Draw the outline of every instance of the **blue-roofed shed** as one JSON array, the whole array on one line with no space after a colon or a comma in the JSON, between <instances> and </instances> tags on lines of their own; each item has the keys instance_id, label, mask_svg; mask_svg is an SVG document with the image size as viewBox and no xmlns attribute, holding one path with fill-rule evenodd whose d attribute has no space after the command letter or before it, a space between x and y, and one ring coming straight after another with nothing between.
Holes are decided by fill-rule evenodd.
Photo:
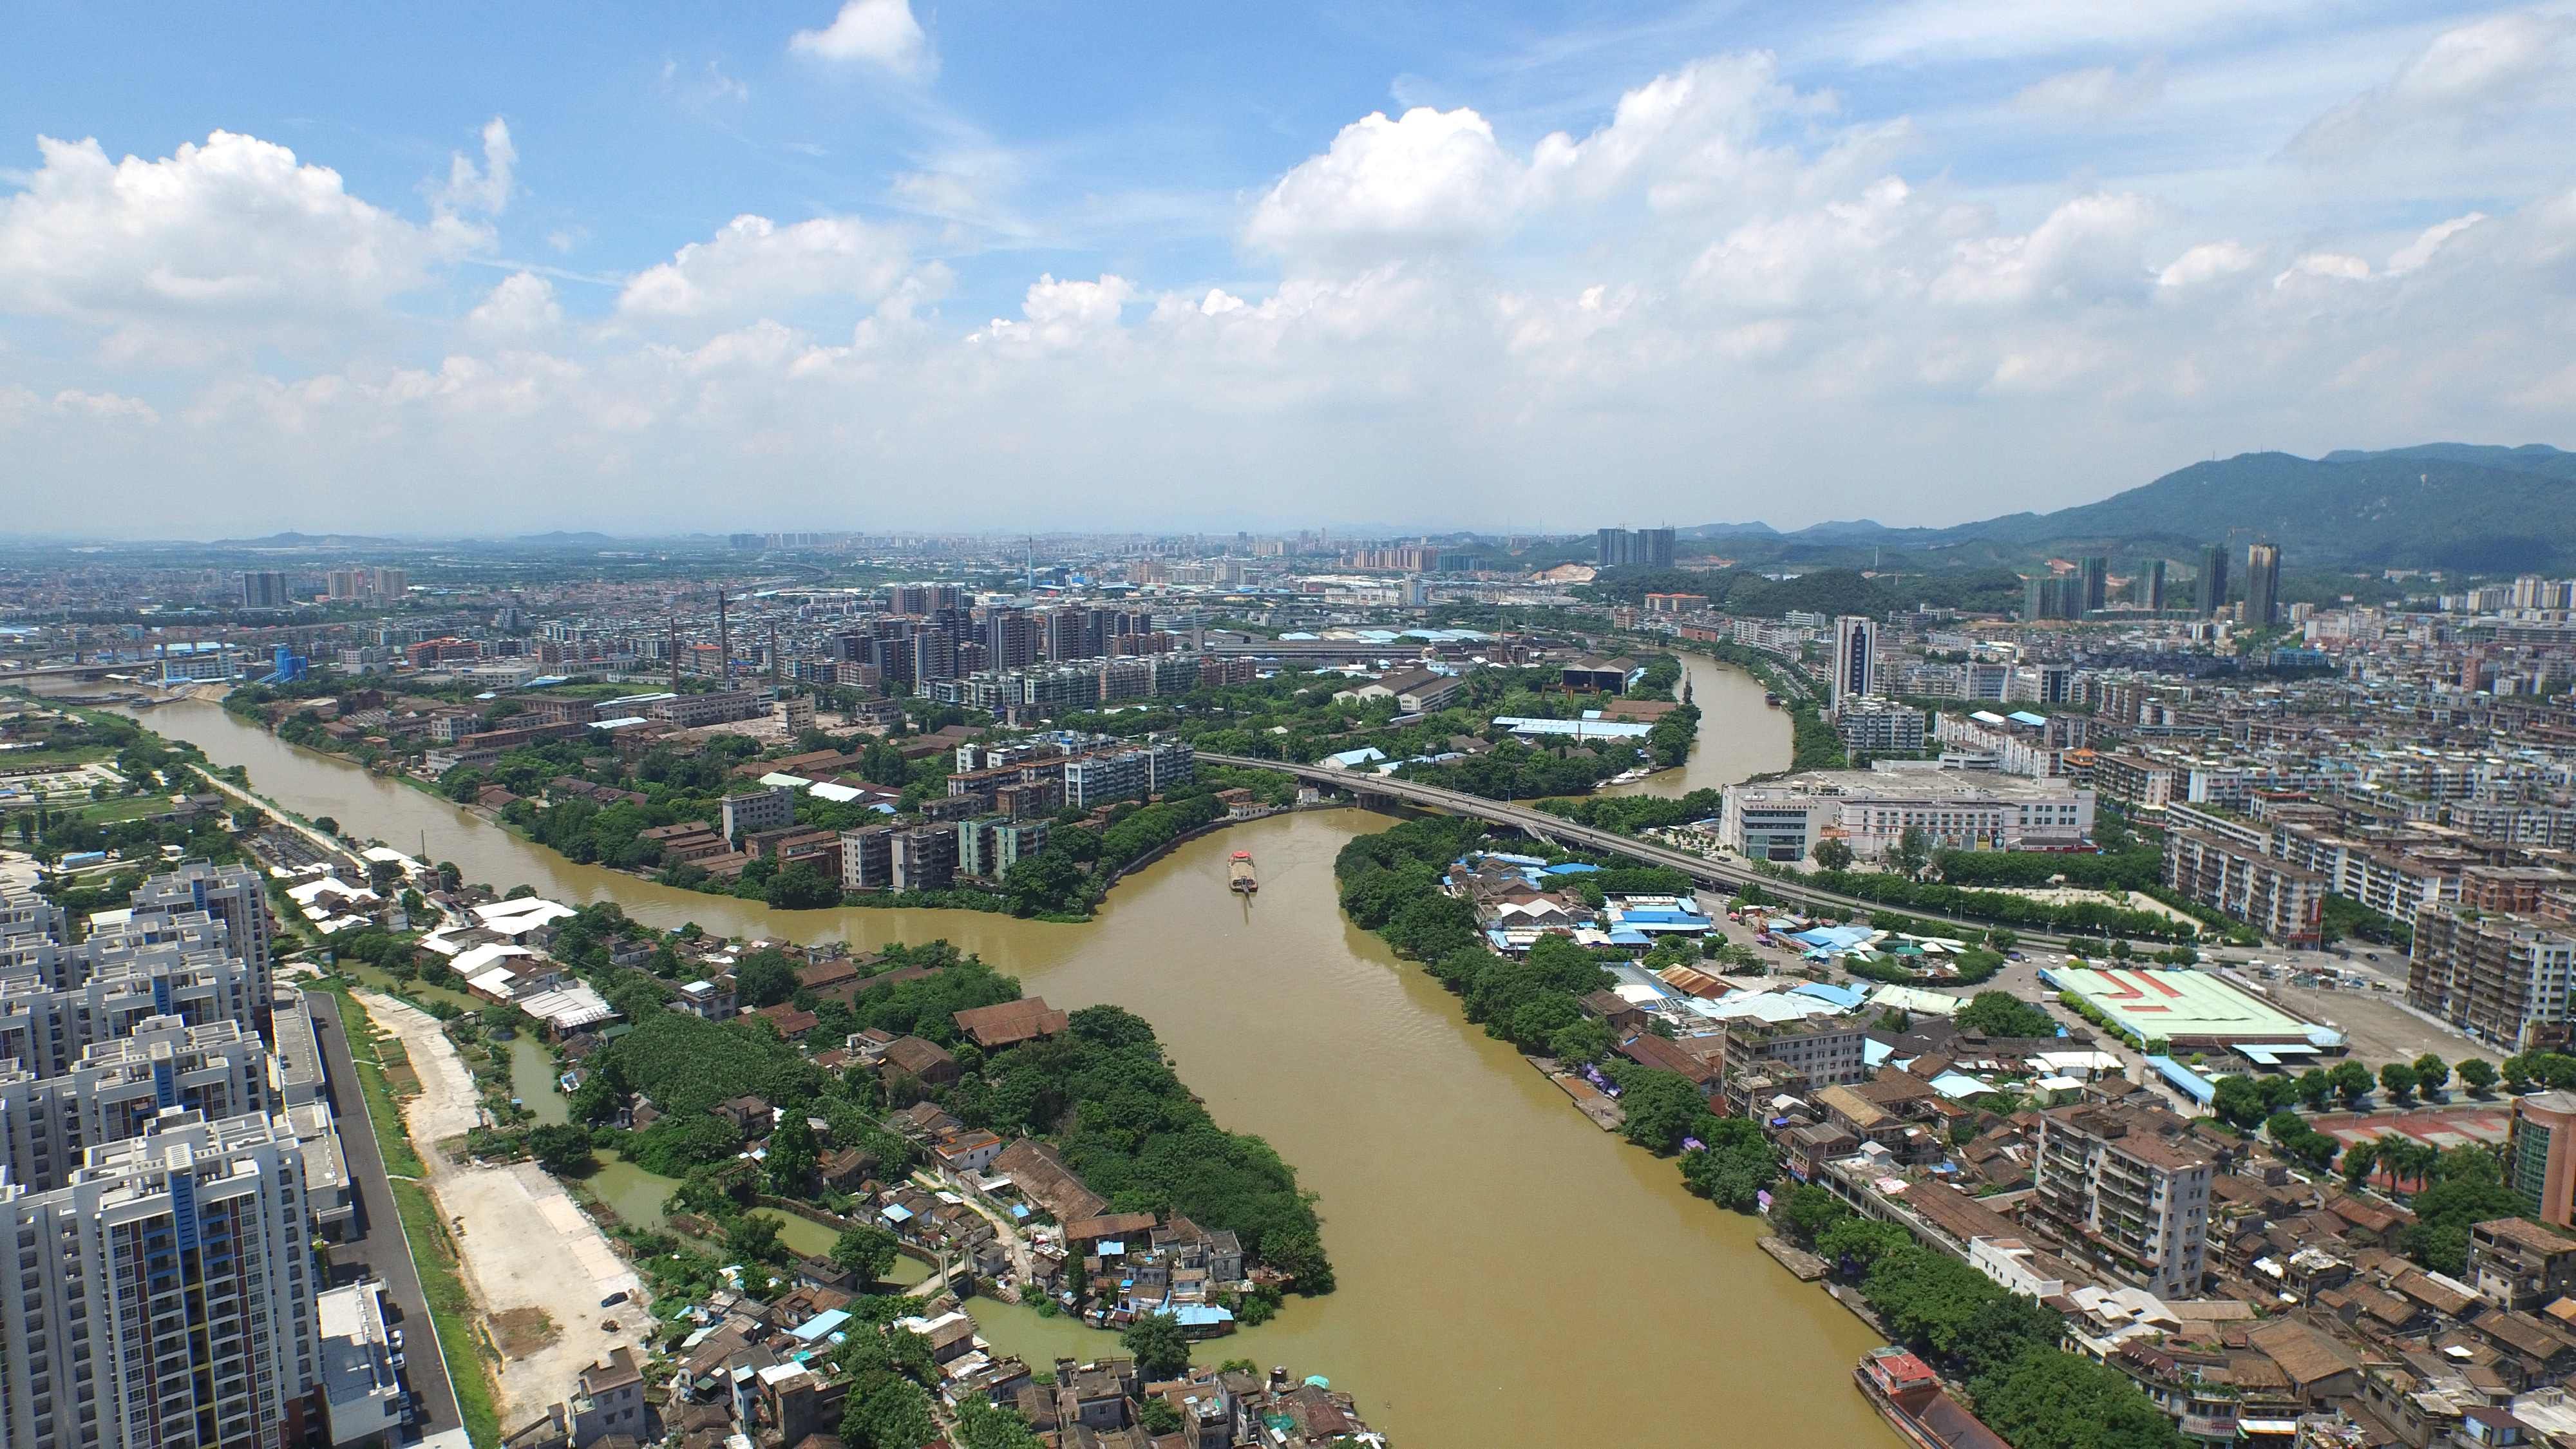
<instances>
[{"instance_id":1,"label":"blue-roofed shed","mask_svg":"<svg viewBox=\"0 0 2576 1449\"><path fill-rule=\"evenodd\" d=\"M1867 999L1866 991L1858 987L1809 982L1791 988L1792 992L1828 1002L1845 1010L1855 1009Z\"/></svg>"},{"instance_id":2,"label":"blue-roofed shed","mask_svg":"<svg viewBox=\"0 0 2576 1449\"><path fill-rule=\"evenodd\" d=\"M2169 1056L2158 1055L2145 1057L2145 1063L2168 1082L2198 1104L2206 1105L2214 1100L2216 1085L2200 1074Z\"/></svg>"},{"instance_id":3,"label":"blue-roofed shed","mask_svg":"<svg viewBox=\"0 0 2576 1449\"><path fill-rule=\"evenodd\" d=\"M818 1342L848 1324L853 1317L848 1312L836 1309L824 1312L791 1329L792 1336L804 1343L810 1344Z\"/></svg>"}]
</instances>

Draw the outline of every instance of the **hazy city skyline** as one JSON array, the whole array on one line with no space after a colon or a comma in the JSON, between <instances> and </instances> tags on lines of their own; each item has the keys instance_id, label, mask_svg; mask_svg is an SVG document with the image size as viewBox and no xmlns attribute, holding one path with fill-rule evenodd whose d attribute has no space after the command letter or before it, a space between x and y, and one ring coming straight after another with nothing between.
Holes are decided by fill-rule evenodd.
<instances>
[{"instance_id":1,"label":"hazy city skyline","mask_svg":"<svg viewBox=\"0 0 2576 1449\"><path fill-rule=\"evenodd\" d=\"M1854 519L1938 524L2094 500L2207 456L2416 443L2570 441L2576 383L2559 328L2576 281L2576 181L2559 138L2576 118L2576 21L2565 8L2297 4L2087 12L1999 0L1927 0L1829 16L1676 7L1618 17L1537 5L1484 14L1471 34L1430 10L1224 17L1144 6L1074 19L858 0L728 17L285 15L139 31L84 12L31 16L21 42L47 64L0 96L0 444L12 461L8 528L108 536L810 529L1228 529L1355 519L1426 528Z\"/></svg>"}]
</instances>

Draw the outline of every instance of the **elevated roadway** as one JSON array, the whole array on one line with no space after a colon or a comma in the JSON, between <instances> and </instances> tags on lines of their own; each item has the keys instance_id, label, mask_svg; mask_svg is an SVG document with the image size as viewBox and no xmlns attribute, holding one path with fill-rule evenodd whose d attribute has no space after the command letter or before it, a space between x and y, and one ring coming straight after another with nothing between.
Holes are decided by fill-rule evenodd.
<instances>
[{"instance_id":1,"label":"elevated roadway","mask_svg":"<svg viewBox=\"0 0 2576 1449\"><path fill-rule=\"evenodd\" d=\"M1537 809L1394 777L1197 750L1200 763L1274 771L1349 794L1363 804L1393 800L1516 829L1535 838L1681 871L1702 886L1732 891L1756 884L1768 895L1804 906L1866 915L1883 909L1925 919L1938 918L1981 929L1994 923L1869 900L1812 887L1795 880L1756 873L1747 862L1711 858L1589 826ZM2022 943L2065 949L2070 943L2068 937L2008 925Z\"/></svg>"}]
</instances>

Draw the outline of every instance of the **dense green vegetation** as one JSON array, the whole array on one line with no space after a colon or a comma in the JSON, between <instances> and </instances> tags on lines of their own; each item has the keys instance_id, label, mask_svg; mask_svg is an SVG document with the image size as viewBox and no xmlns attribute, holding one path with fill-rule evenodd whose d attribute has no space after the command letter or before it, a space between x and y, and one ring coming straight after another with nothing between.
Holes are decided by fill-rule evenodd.
<instances>
[{"instance_id":1,"label":"dense green vegetation","mask_svg":"<svg viewBox=\"0 0 2576 1449\"><path fill-rule=\"evenodd\" d=\"M1171 1070L1152 1028L1144 1019L1115 1006L1093 1006L1073 1013L1068 1033L984 1054L967 1044L954 1048L963 1073L952 1086L916 1089L966 1122L1006 1136L1041 1135L1056 1142L1069 1165L1117 1211L1179 1212L1208 1228L1232 1229L1259 1262L1294 1276L1301 1292L1330 1292L1334 1280L1311 1196L1298 1190L1294 1171L1261 1139L1222 1130ZM914 1027L940 1025L926 1015Z\"/></svg>"},{"instance_id":2,"label":"dense green vegetation","mask_svg":"<svg viewBox=\"0 0 2576 1449\"><path fill-rule=\"evenodd\" d=\"M1579 742L1555 741L1535 744L1508 737L1486 753L1435 763L1407 763L1398 770L1398 777L1496 800L1528 800L1544 796L1581 794L1640 763L1636 747L1627 740L1602 739Z\"/></svg>"},{"instance_id":3,"label":"dense green vegetation","mask_svg":"<svg viewBox=\"0 0 2576 1449\"><path fill-rule=\"evenodd\" d=\"M2461 1147L2439 1153L2430 1163L2413 1166L2417 1188L2408 1203L2416 1219L2404 1229L2399 1242L2408 1256L2428 1268L2457 1277L2465 1271L2470 1227L2479 1222L2528 1214L2534 1207L2504 1182L2498 1153L2485 1147Z\"/></svg>"},{"instance_id":4,"label":"dense green vegetation","mask_svg":"<svg viewBox=\"0 0 2576 1449\"><path fill-rule=\"evenodd\" d=\"M2124 850L2089 853L1940 850L1932 856L1932 869L1945 883L1963 888L2045 888L2057 883L2072 888L2112 891L2143 890L2161 883L2162 850L2152 842L2130 843Z\"/></svg>"},{"instance_id":5,"label":"dense green vegetation","mask_svg":"<svg viewBox=\"0 0 2576 1449\"><path fill-rule=\"evenodd\" d=\"M834 1034L870 1029L921 1037L950 1049L961 1068L957 1082L934 1086L897 1073L881 1081L860 1069L842 1077L825 1073L755 1020L715 1023L667 1010L644 1012L636 1029L594 1056L571 1104L577 1122L610 1123L632 1093L642 1093L666 1115L640 1131L597 1134L647 1170L684 1179L682 1206L759 1234L733 1163L744 1144L740 1131L710 1109L737 1096L802 1106L771 1141L768 1187L785 1196L809 1196L817 1143L804 1131L803 1116L823 1119L832 1144L861 1145L893 1173L914 1160L910 1145L882 1125L885 1112L929 1099L966 1122L1006 1137L1037 1136L1055 1142L1071 1166L1118 1211L1180 1212L1209 1228L1232 1229L1257 1261L1294 1277L1301 1292L1328 1292L1334 1283L1311 1196L1298 1190L1294 1171L1261 1139L1223 1131L1173 1073L1149 1024L1118 1007L1086 1007L1063 1035L986 1053L960 1037L956 1012L1018 999L1019 982L944 944L887 948L883 965L927 967L930 975L873 986L846 1005L793 988L789 997L828 1017ZM754 952L738 967L774 995L776 963Z\"/></svg>"},{"instance_id":6,"label":"dense green vegetation","mask_svg":"<svg viewBox=\"0 0 2576 1449\"><path fill-rule=\"evenodd\" d=\"M1535 802L1535 807L1586 825L1635 836L1651 829L1667 828L1716 818L1721 807L1721 791L1703 788L1678 797L1648 794L1544 799Z\"/></svg>"},{"instance_id":7,"label":"dense green vegetation","mask_svg":"<svg viewBox=\"0 0 2576 1449\"><path fill-rule=\"evenodd\" d=\"M231 818L224 810L199 812L182 819L154 821L145 816L173 813L170 795L206 793L210 766L197 746L164 738L121 716L92 712L54 721L19 741L40 746L1 755L13 768L40 765L63 767L96 761L113 769L125 780L122 788L103 784L91 787L89 804L56 803L14 813L7 821L9 844L47 861L91 851L114 851L129 859L157 858L161 846L178 845L192 858L219 863L239 858L230 834Z\"/></svg>"},{"instance_id":8,"label":"dense green vegetation","mask_svg":"<svg viewBox=\"0 0 2576 1449\"><path fill-rule=\"evenodd\" d=\"M1981 991L1953 1015L1952 1021L1962 1032L2000 1038L2024 1038L2053 1036L2056 1032L2056 1022L2043 1008L2022 1001L2007 991Z\"/></svg>"},{"instance_id":9,"label":"dense green vegetation","mask_svg":"<svg viewBox=\"0 0 2576 1449\"><path fill-rule=\"evenodd\" d=\"M1404 765L1403 777L1500 800L1583 794L1612 776L1646 763L1674 766L1686 758L1700 717L1696 706L1678 707L1656 723L1646 737L1643 756L1633 740L1524 742L1491 722L1501 716L1572 719L1601 701L1556 689L1562 671L1552 667L1478 669L1462 676L1458 693L1448 707L1402 724L1394 699L1334 699L1349 686L1343 677L1290 671L1254 684L1200 691L1163 709L1139 714L1070 717L1062 723L1130 734L1152 729L1174 730L1202 750L1310 764L1329 755L1368 746L1397 761L1460 753L1462 758ZM1664 655L1648 661L1634 694L1669 701L1681 671L1677 660ZM1492 747L1488 753L1461 753L1454 743L1465 737Z\"/></svg>"},{"instance_id":10,"label":"dense green vegetation","mask_svg":"<svg viewBox=\"0 0 2576 1449\"><path fill-rule=\"evenodd\" d=\"M1706 571L1615 568L1602 571L1589 585L1577 586L1576 595L1605 603L1640 604L1647 593L1676 592L1706 595L1713 610L1745 618L1777 618L1793 609L1829 615L1863 614L1879 618L1926 603L1976 612L2008 612L2021 605L2024 589L2019 575L2007 569L1960 570L1874 579L1855 569L1818 569L1776 581L1751 568L1728 568Z\"/></svg>"},{"instance_id":11,"label":"dense green vegetation","mask_svg":"<svg viewBox=\"0 0 2576 1449\"><path fill-rule=\"evenodd\" d=\"M2321 924L2324 936L2329 943L2351 938L2404 950L2411 946L2411 928L2404 923L2381 913L2347 896L2330 893L2324 899Z\"/></svg>"},{"instance_id":12,"label":"dense green vegetation","mask_svg":"<svg viewBox=\"0 0 2576 1449\"><path fill-rule=\"evenodd\" d=\"M2012 1293L1955 1257L1921 1246L1899 1225L1860 1219L1822 1188L1801 1185L1780 1195L1771 1218L1789 1238L1826 1258L1847 1281L1854 1281L1895 1338L1967 1386L1973 1409L1986 1425L2019 1449L2182 1449L2174 1424L2123 1373L2060 1349L2061 1319L2051 1308Z\"/></svg>"},{"instance_id":13,"label":"dense green vegetation","mask_svg":"<svg viewBox=\"0 0 2576 1449\"><path fill-rule=\"evenodd\" d=\"M1612 983L1601 959L1566 936L1544 936L1520 959L1492 953L1476 930L1472 908L1438 890L1442 870L1482 838L1474 822L1427 817L1348 842L1335 862L1343 907L1356 923L1376 932L1462 998L1463 1014L1497 1040L1574 1065L1599 1065L1620 1088L1628 1140L1664 1156L1685 1149L1681 1169L1689 1190L1732 1210L1747 1211L1778 1176L1778 1157L1751 1121L1715 1117L1698 1089L1682 1076L1615 1058L1618 1036L1606 1022L1583 1014L1579 999ZM1633 869L1572 877L1596 902L1605 890L1688 890L1674 872ZM1646 958L1650 968L1674 957L1696 958L1698 947L1673 940Z\"/></svg>"},{"instance_id":14,"label":"dense green vegetation","mask_svg":"<svg viewBox=\"0 0 2576 1449\"><path fill-rule=\"evenodd\" d=\"M2054 903L1996 891L1967 890L1947 883L1912 880L1900 874L1820 870L1803 875L1799 879L1820 889L1909 909L2065 934L2189 942L2198 937L2197 928L2151 912L2113 907L2099 902Z\"/></svg>"},{"instance_id":15,"label":"dense green vegetation","mask_svg":"<svg viewBox=\"0 0 2576 1449\"><path fill-rule=\"evenodd\" d=\"M1117 873L1226 814L1216 791L1241 784L1275 805L1294 793L1285 777L1250 771L1209 770L1201 779L1174 788L1158 801L1125 803L1098 829L1084 823L1081 811L1060 816L1048 849L1018 862L996 888L961 885L951 890L847 894L811 864L754 860L732 882L717 881L690 864L661 870L664 883L744 897L785 909L829 908L847 904L1007 911L1024 917L1081 918L1096 905ZM545 790L547 781L565 775L646 794L649 803L601 803L565 794L541 810L528 798L503 809L502 820L572 859L646 871L661 863L658 845L639 836L653 826L719 819L721 796L742 784L731 768L759 753L748 737L717 736L693 759L655 750L627 771L561 742L506 754L490 774L460 768L441 783L454 798L470 799L483 784L499 783L522 795ZM860 773L880 783L904 784L906 806L941 790L950 762L942 756L906 766L889 744L867 745ZM796 823L803 828L841 830L885 823L889 817L864 805L796 796ZM856 742L826 739L816 747L848 748Z\"/></svg>"}]
</instances>

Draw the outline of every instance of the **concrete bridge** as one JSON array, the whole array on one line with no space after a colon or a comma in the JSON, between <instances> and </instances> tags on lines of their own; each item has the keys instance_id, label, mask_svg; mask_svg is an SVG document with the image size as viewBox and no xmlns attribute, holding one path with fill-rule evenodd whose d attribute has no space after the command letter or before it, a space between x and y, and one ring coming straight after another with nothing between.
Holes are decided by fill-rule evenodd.
<instances>
[{"instance_id":1,"label":"concrete bridge","mask_svg":"<svg viewBox=\"0 0 2576 1449\"><path fill-rule=\"evenodd\" d=\"M1701 886L1731 892L1753 883L1769 896L1805 907L1866 916L1877 911L1891 911L1917 918L1950 920L1966 928L1981 929L1997 924L1849 896L1754 871L1748 862L1707 857L1589 826L1538 809L1361 770L1341 770L1197 750L1199 763L1283 772L1305 782L1346 793L1363 806L1400 802L1509 827L1557 845L1624 857L1684 873ZM2065 949L2070 938L2008 925L2022 943Z\"/></svg>"}]
</instances>

